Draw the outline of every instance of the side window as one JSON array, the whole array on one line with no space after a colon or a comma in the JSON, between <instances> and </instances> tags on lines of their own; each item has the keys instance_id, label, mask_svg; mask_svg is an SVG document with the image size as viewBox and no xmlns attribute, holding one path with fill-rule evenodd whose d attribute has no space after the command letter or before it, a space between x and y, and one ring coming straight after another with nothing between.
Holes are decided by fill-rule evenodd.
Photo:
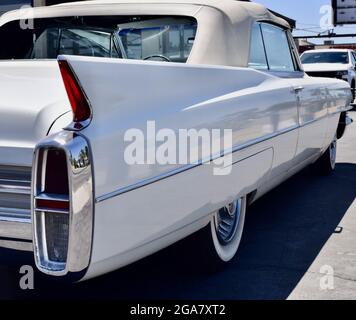
<instances>
[{"instance_id":1,"label":"side window","mask_svg":"<svg viewBox=\"0 0 356 320\"><path fill-rule=\"evenodd\" d=\"M292 56L291 50L288 39L286 31L278 27L272 25L266 24L261 24L262 31L266 52L268 61L269 69L272 71L292 72L295 71L295 67Z\"/></svg>"},{"instance_id":2,"label":"side window","mask_svg":"<svg viewBox=\"0 0 356 320\"><path fill-rule=\"evenodd\" d=\"M260 24L255 23L252 29L251 40L250 51L249 64L248 66L255 69L262 70L268 70L268 66L264 47L263 41Z\"/></svg>"},{"instance_id":3,"label":"side window","mask_svg":"<svg viewBox=\"0 0 356 320\"><path fill-rule=\"evenodd\" d=\"M290 49L291 52L294 65L294 70L297 71L301 71L302 65L301 67L300 55L296 45L296 43L293 37L291 32L288 30L286 32L289 43Z\"/></svg>"},{"instance_id":4,"label":"side window","mask_svg":"<svg viewBox=\"0 0 356 320\"><path fill-rule=\"evenodd\" d=\"M107 33L99 32L95 30L90 30L76 29L63 29L60 37L59 54L76 55L88 56L103 57L110 57L111 41L111 34Z\"/></svg>"}]
</instances>

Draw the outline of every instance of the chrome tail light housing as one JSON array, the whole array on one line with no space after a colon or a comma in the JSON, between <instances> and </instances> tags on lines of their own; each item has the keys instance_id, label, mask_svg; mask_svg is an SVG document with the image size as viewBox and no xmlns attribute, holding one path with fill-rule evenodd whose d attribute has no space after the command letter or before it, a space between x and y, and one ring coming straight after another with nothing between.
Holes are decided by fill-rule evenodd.
<instances>
[{"instance_id":1,"label":"chrome tail light housing","mask_svg":"<svg viewBox=\"0 0 356 320\"><path fill-rule=\"evenodd\" d=\"M90 263L92 244L94 209L93 180L90 148L86 139L78 133L63 131L40 142L35 148L32 176L31 210L32 214L34 253L36 264L40 271L53 276L73 276L80 279L85 273Z\"/></svg>"}]
</instances>

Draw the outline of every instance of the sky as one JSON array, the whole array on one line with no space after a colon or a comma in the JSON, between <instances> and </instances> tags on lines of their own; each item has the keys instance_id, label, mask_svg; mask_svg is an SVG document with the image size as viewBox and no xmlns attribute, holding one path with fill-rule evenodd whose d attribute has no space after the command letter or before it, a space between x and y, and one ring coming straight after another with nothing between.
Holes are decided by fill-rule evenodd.
<instances>
[{"instance_id":1,"label":"sky","mask_svg":"<svg viewBox=\"0 0 356 320\"><path fill-rule=\"evenodd\" d=\"M313 35L326 30L320 29L320 22L323 16L320 12L321 8L326 5L331 5L331 0L261 0L254 1L260 3L271 9L296 20L297 22L297 29L294 33L294 35ZM336 33L356 33L356 25L350 25L342 27L338 27L334 29ZM335 39L335 43L345 43L356 42L356 37L354 38L345 38ZM315 43L320 43L320 39L319 41L312 39L311 41ZM309 31L303 30L299 29L306 29Z\"/></svg>"}]
</instances>

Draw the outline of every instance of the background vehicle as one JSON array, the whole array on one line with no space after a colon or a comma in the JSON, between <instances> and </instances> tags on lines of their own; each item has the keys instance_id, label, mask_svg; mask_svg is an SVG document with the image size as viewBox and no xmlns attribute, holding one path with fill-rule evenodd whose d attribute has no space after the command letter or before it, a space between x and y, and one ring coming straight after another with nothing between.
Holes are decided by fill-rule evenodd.
<instances>
[{"instance_id":1,"label":"background vehicle","mask_svg":"<svg viewBox=\"0 0 356 320\"><path fill-rule=\"evenodd\" d=\"M356 53L354 50L340 49L325 49L321 50L312 50L304 52L301 56L301 60L303 64L304 69L307 74L313 77L327 77L341 79L347 81L351 88L353 96L353 100L355 100L356 90Z\"/></svg>"}]
</instances>

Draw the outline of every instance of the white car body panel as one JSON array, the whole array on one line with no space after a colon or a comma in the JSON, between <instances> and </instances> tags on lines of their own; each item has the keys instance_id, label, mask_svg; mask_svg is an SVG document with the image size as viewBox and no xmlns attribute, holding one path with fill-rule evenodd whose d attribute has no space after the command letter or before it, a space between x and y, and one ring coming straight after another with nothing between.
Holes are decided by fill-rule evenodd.
<instances>
[{"instance_id":1,"label":"white car body panel","mask_svg":"<svg viewBox=\"0 0 356 320\"><path fill-rule=\"evenodd\" d=\"M0 27L18 19L100 15L181 15L197 18L198 31L191 54L186 64L73 56L60 56L61 60L67 61L91 106L92 116L87 126L76 133L71 131L72 114L57 61L0 61L0 165L34 167L33 180L38 177L36 164L39 146L59 146L62 136L77 135L89 145L91 177L85 176L78 186L79 174L89 168L89 163L72 161L73 185L68 202L81 193L92 196L93 233L91 239L85 239L86 246L92 242L89 265L85 271L84 279L88 279L124 266L159 250L189 235L207 225L212 214L241 196L252 195L251 200L255 200L303 168L317 160L332 142L339 124L340 114L348 111L351 98L349 87L344 81L308 77L301 69L287 76L248 68L251 27L255 21L267 21L288 29L288 24L257 4L234 1L144 0L126 1L102 0L34 9L23 12L10 12L0 17ZM130 128L146 131L147 121L156 121L156 130L168 128L177 133L179 129L232 129L233 158L232 173L225 176L214 176L210 165L128 165L124 160L125 146L124 135ZM73 219L90 208L88 199L79 199ZM37 200L34 189L37 184L32 181L32 211ZM80 222L73 238L80 239ZM37 144L34 161L31 156ZM72 251L69 256L74 257L78 252ZM221 159L226 150L220 149ZM1 233L1 213L0 209L0 237ZM235 43L244 43L243 48Z\"/></svg>"},{"instance_id":2,"label":"white car body panel","mask_svg":"<svg viewBox=\"0 0 356 320\"><path fill-rule=\"evenodd\" d=\"M278 132L285 132L298 126L297 109L295 97L290 83L251 69L197 66L180 64L168 64L153 62L125 61L109 59L92 59L77 57L66 57L80 80L93 108L93 118L91 126L81 132L92 142L92 149L98 168L110 168L114 166L113 170L97 171L96 176L96 190L97 198L101 198L115 190L126 188L138 181L148 179L178 168L179 166L150 165L146 167L134 168L126 164L122 156L127 145L124 141L124 133L131 128L136 128L146 132L147 120L156 121L156 130L167 128L175 130L181 129L222 128L233 130L233 147L243 145ZM257 118L246 122L250 104L260 112ZM277 163L279 156L285 157L282 164L293 159L295 149L289 153L276 155ZM120 90L105 90L102 94L97 91L97 83L101 83L105 87L112 86ZM142 93L138 96L130 95L130 89L134 86ZM142 120L137 121L137 113L142 114ZM95 79L89 76L93 71L96 75ZM148 78L138 76L143 72ZM199 81L203 75L206 81ZM270 116L271 112L276 113L275 117ZM113 149L112 144L118 145ZM293 143L297 143L296 136ZM121 119L118 124L116 119Z\"/></svg>"},{"instance_id":3,"label":"white car body panel","mask_svg":"<svg viewBox=\"0 0 356 320\"><path fill-rule=\"evenodd\" d=\"M70 105L64 87L63 82L60 77L58 64L54 61L26 61L12 62L0 61L0 94L1 98L0 105L1 114L0 121L0 163L4 165L31 166L33 155L33 150L38 141L46 136L53 123L63 114L71 110Z\"/></svg>"},{"instance_id":4,"label":"white car body panel","mask_svg":"<svg viewBox=\"0 0 356 320\"><path fill-rule=\"evenodd\" d=\"M107 272L115 270L119 260L121 265L129 264L123 257L127 252L138 250L147 244L155 243L156 249L169 245L164 238L174 232L188 227L193 223L200 223L199 228L203 227L209 222L206 218L227 203L257 188L261 181L269 173L272 163L274 149L270 148L234 165L232 173L225 178L220 179L213 175L211 166L201 166L190 171L155 183L150 186L126 193L121 196L96 204L97 213L95 223L98 226L95 231L91 265L88 271L87 277L92 277ZM252 175L249 169L251 165L255 165L256 169ZM178 206L175 199L184 199ZM181 183L187 186L183 188L176 188ZM206 186L214 186L214 195L211 191L211 187L207 188ZM163 189L166 197L161 196ZM114 208L119 208L117 212Z\"/></svg>"}]
</instances>

